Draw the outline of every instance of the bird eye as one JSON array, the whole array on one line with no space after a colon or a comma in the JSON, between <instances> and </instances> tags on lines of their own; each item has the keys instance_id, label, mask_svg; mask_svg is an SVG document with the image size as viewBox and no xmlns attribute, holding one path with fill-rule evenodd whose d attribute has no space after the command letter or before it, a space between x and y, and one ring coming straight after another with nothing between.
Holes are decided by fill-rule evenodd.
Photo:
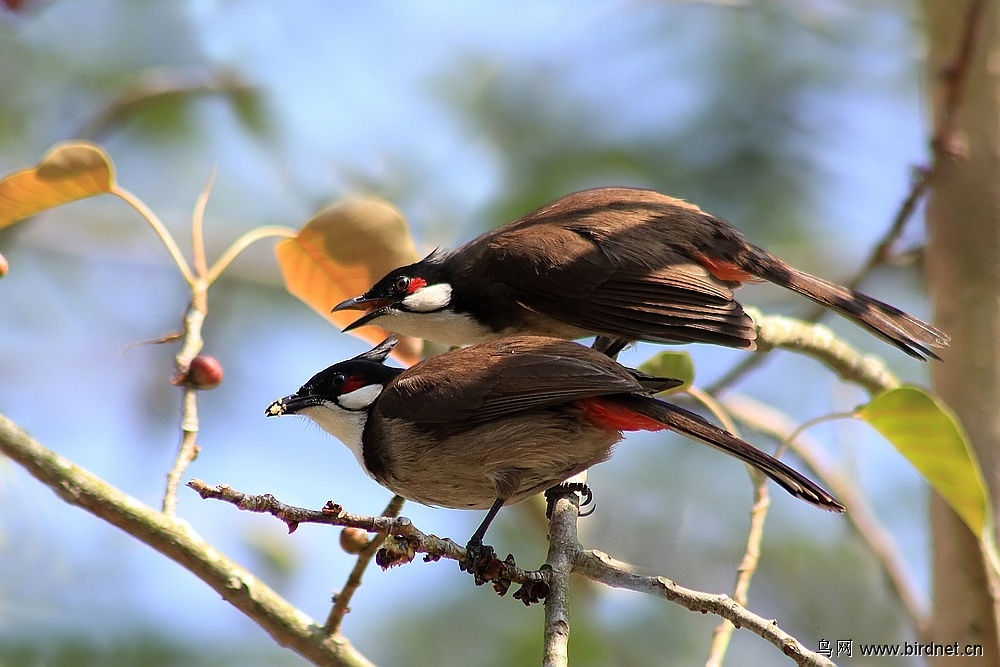
<instances>
[{"instance_id":1,"label":"bird eye","mask_svg":"<svg viewBox=\"0 0 1000 667\"><path fill-rule=\"evenodd\" d=\"M396 278L394 284L394 288L397 292L402 293L407 293L410 283L410 278L406 276L400 276Z\"/></svg>"},{"instance_id":2,"label":"bird eye","mask_svg":"<svg viewBox=\"0 0 1000 667\"><path fill-rule=\"evenodd\" d=\"M341 387L346 381L345 375L338 373L332 377L331 381L334 387L337 388Z\"/></svg>"}]
</instances>

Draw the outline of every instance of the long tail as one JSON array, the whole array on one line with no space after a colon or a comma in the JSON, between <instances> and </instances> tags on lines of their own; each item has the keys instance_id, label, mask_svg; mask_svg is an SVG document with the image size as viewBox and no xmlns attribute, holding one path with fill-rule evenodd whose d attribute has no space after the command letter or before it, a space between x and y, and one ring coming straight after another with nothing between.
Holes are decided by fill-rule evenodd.
<instances>
[{"instance_id":1,"label":"long tail","mask_svg":"<svg viewBox=\"0 0 1000 667\"><path fill-rule=\"evenodd\" d=\"M737 458L761 471L794 496L825 510L837 512L845 512L845 507L818 485L785 464L741 439L718 427L693 412L647 396L635 395L602 396L602 400L613 400L632 410L663 424L671 429Z\"/></svg>"},{"instance_id":2,"label":"long tail","mask_svg":"<svg viewBox=\"0 0 1000 667\"><path fill-rule=\"evenodd\" d=\"M892 344L911 356L921 360L931 358L939 360L938 356L928 348L942 348L948 346L950 340L948 336L934 327L886 303L798 270L762 249L754 247L754 255L739 267L762 278L788 288L859 323L863 327Z\"/></svg>"}]
</instances>

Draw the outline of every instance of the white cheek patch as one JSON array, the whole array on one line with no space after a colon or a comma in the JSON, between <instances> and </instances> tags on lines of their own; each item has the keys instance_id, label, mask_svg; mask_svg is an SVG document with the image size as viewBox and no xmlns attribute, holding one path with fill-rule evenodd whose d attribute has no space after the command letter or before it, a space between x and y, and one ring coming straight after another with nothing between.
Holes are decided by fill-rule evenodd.
<instances>
[{"instance_id":1,"label":"white cheek patch","mask_svg":"<svg viewBox=\"0 0 1000 667\"><path fill-rule=\"evenodd\" d=\"M374 384L361 387L354 391L343 394L338 397L337 401L342 408L354 411L367 409L383 390L383 385Z\"/></svg>"},{"instance_id":2,"label":"white cheek patch","mask_svg":"<svg viewBox=\"0 0 1000 667\"><path fill-rule=\"evenodd\" d=\"M428 286L421 287L400 301L410 311L426 313L442 310L450 304L452 289L451 285L447 283L440 283Z\"/></svg>"}]
</instances>

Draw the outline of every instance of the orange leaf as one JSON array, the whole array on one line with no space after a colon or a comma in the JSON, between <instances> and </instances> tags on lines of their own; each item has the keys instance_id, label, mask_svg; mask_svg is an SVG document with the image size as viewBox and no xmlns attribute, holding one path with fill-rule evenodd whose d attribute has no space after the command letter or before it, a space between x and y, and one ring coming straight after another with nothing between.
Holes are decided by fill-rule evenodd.
<instances>
[{"instance_id":1,"label":"orange leaf","mask_svg":"<svg viewBox=\"0 0 1000 667\"><path fill-rule=\"evenodd\" d=\"M0 229L53 207L88 197L110 192L114 187L114 168L108 155L97 145L85 142L68 142L53 147L36 167L15 172L0 180Z\"/></svg>"},{"instance_id":2,"label":"orange leaf","mask_svg":"<svg viewBox=\"0 0 1000 667\"><path fill-rule=\"evenodd\" d=\"M343 300L361 294L392 269L415 262L420 258L404 217L397 209L380 200L367 199L343 202L324 209L303 226L296 237L277 243L275 251L287 290L339 327L345 327L360 315L355 312L331 312L332 308ZM410 365L420 359L421 342L418 338L402 337L393 352L394 357ZM389 333L377 327L365 326L349 333L372 343L381 342Z\"/></svg>"}]
</instances>

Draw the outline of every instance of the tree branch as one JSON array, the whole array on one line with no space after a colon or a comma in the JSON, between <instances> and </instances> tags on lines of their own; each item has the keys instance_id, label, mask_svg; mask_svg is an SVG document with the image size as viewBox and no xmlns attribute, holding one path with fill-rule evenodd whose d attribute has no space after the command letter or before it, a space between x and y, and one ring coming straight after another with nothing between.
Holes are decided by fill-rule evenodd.
<instances>
[{"instance_id":1,"label":"tree branch","mask_svg":"<svg viewBox=\"0 0 1000 667\"><path fill-rule=\"evenodd\" d=\"M62 499L121 529L189 570L264 629L277 643L292 650L316 664L356 667L370 667L371 663L341 635L327 636L321 626L290 604L257 578L206 542L185 522L156 511L39 444L22 429L0 414L0 451L21 465L34 477L49 487Z\"/></svg>"},{"instance_id":2,"label":"tree branch","mask_svg":"<svg viewBox=\"0 0 1000 667\"><path fill-rule=\"evenodd\" d=\"M210 486L201 480L195 479L188 482L187 486L199 493L203 499L215 499L227 502L244 511L269 514L286 523L291 533L302 523L313 523L360 528L371 533L383 533L398 540L388 540L385 548L387 561L377 561L384 568L404 564L411 561L417 553L424 553L426 561L445 559L465 562L467 556L465 548L449 539L423 533L406 517L373 517L349 513L342 506L331 501L321 510L313 510L284 504L270 494L249 495L225 485ZM526 585L532 585L547 580L543 572L523 570L509 563L497 561L498 569L497 578Z\"/></svg>"},{"instance_id":3,"label":"tree branch","mask_svg":"<svg viewBox=\"0 0 1000 667\"><path fill-rule=\"evenodd\" d=\"M807 649L796 639L779 628L775 620L768 620L749 611L724 594L710 594L685 588L663 577L637 575L631 566L616 560L599 550L578 551L574 563L574 572L613 587L622 588L652 595L681 605L692 611L717 615L730 621L738 628L746 628L769 642L795 661L798 665L831 667L835 664L825 657Z\"/></svg>"},{"instance_id":4,"label":"tree branch","mask_svg":"<svg viewBox=\"0 0 1000 667\"><path fill-rule=\"evenodd\" d=\"M515 597L527 603L546 596L546 665L565 665L565 642L568 638L568 617L565 611L565 602L549 602L549 596L559 596L562 583L558 579L566 566L571 565L573 571L605 585L648 593L678 603L693 611L715 614L730 621L738 628L747 628L776 646L800 665L830 667L832 662L802 646L800 642L779 628L775 621L757 616L725 595L715 595L686 589L663 577L648 577L635 574L632 567L597 551L584 551L577 542L575 524L579 508L571 496L563 496L556 504L550 529L550 561L539 571L522 570L508 563L501 563L503 578L523 585ZM300 523L318 523L339 526L350 526L403 539L403 544L396 546L397 554L409 554L392 561L390 566L409 562L417 552L426 554L425 560L444 558L461 561L466 557L465 549L454 542L421 532L407 518L371 517L348 513L341 506L331 502L321 511L285 505L269 494L251 496L222 485L211 487L200 480L193 480L187 484L205 498L224 500L243 510L270 514L283 521L294 531Z\"/></svg>"},{"instance_id":5,"label":"tree branch","mask_svg":"<svg viewBox=\"0 0 1000 667\"><path fill-rule=\"evenodd\" d=\"M899 386L899 382L889 370L881 358L871 355L864 355L836 337L828 327L783 316L765 316L754 309L748 307L747 312L755 322L758 333L758 349L767 351L778 348L795 351L820 361L844 380L861 386L874 395Z\"/></svg>"},{"instance_id":6,"label":"tree branch","mask_svg":"<svg viewBox=\"0 0 1000 667\"><path fill-rule=\"evenodd\" d=\"M575 491L570 490L557 492L549 491L554 499L549 526L549 549L546 562L549 588L545 600L544 644L542 663L544 667L567 667L569 663L568 654L568 644L570 633L569 606L569 584L575 553L581 549L578 539L577 522L579 515L579 497ZM586 471L565 482L586 484Z\"/></svg>"}]
</instances>

